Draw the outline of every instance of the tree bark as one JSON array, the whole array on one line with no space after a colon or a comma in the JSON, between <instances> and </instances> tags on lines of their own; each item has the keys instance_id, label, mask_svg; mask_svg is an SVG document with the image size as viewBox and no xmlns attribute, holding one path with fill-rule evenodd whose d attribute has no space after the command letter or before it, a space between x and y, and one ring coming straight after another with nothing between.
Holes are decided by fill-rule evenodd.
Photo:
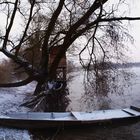
<instances>
[{"instance_id":1,"label":"tree bark","mask_svg":"<svg viewBox=\"0 0 140 140\"><path fill-rule=\"evenodd\" d=\"M34 94L34 95L38 95L41 91L42 93L42 89L43 83L42 82L38 82L35 89Z\"/></svg>"}]
</instances>

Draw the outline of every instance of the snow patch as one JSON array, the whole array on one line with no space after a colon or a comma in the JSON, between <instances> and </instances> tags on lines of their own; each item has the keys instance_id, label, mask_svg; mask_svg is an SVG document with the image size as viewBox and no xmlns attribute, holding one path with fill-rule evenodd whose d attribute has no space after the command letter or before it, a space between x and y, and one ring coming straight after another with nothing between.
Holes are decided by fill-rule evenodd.
<instances>
[{"instance_id":1,"label":"snow patch","mask_svg":"<svg viewBox=\"0 0 140 140\"><path fill-rule=\"evenodd\" d=\"M7 113L14 112L26 112L30 109L23 107L18 106L23 102L23 100L28 92L33 92L34 88L34 83L32 83L25 86L14 88L0 88L0 115L3 115ZM0 127L0 140L29 140L31 139L29 134L27 130L10 129L2 127Z\"/></svg>"}]
</instances>

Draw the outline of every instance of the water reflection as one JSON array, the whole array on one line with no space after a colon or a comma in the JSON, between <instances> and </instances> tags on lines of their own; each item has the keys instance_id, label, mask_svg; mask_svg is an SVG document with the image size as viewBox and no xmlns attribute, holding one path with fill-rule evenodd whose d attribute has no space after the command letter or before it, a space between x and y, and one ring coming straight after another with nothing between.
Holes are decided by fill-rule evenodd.
<instances>
[{"instance_id":1,"label":"water reflection","mask_svg":"<svg viewBox=\"0 0 140 140\"><path fill-rule=\"evenodd\" d=\"M140 129L137 129L139 124L135 125L132 125L116 127L117 126L95 127L97 128L93 127L79 128L75 128L67 129L63 128L55 130L40 130L42 131L37 130L32 133L36 133L32 137L33 140L139 140Z\"/></svg>"}]
</instances>

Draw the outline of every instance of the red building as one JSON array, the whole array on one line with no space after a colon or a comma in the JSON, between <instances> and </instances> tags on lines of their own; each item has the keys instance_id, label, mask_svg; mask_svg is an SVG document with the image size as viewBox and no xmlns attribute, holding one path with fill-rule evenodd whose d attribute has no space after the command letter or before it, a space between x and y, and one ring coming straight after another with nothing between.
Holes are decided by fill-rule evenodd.
<instances>
[{"instance_id":1,"label":"red building","mask_svg":"<svg viewBox=\"0 0 140 140\"><path fill-rule=\"evenodd\" d=\"M67 67L66 58L66 53L61 60L57 69L56 80L59 81L66 81L66 65ZM53 64L52 63L57 54L59 50L60 49L56 47L52 49L51 50L50 54L49 58L50 56L49 60L49 64Z\"/></svg>"}]
</instances>

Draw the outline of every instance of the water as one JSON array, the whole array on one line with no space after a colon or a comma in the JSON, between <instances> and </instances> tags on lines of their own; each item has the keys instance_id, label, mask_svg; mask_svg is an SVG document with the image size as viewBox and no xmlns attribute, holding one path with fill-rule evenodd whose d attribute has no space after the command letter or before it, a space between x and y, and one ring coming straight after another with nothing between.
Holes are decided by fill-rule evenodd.
<instances>
[{"instance_id":1,"label":"water","mask_svg":"<svg viewBox=\"0 0 140 140\"><path fill-rule=\"evenodd\" d=\"M97 128L93 127L85 128L77 128L65 129L61 130L56 134L57 131L54 131L54 133L50 132L49 131L49 136L46 130L43 132L44 138L44 139L42 135L42 139L41 138L42 133L38 132L36 132L36 137L35 135L34 140L134 140L139 140L140 139L139 135L140 131L138 128L140 126L132 125L134 126L129 126L111 127L103 127ZM45 135L46 133L46 137Z\"/></svg>"},{"instance_id":2,"label":"water","mask_svg":"<svg viewBox=\"0 0 140 140\"><path fill-rule=\"evenodd\" d=\"M83 73L81 72L73 73L76 75L75 77L69 85L69 89L70 93L69 98L70 98L72 102L70 104L69 109L73 110L74 111L92 111L96 109L101 109L101 108L105 109L114 108L123 108L132 105L140 106L140 89L139 91L140 83L140 68L132 68L131 71L136 73L135 74L131 80L131 86L124 88L124 90L123 94L115 94L109 93L108 96L96 97L95 98L93 94L93 97L84 96L83 76ZM80 97L84 97L84 99L82 98ZM84 102L85 101L87 102Z\"/></svg>"}]
</instances>

